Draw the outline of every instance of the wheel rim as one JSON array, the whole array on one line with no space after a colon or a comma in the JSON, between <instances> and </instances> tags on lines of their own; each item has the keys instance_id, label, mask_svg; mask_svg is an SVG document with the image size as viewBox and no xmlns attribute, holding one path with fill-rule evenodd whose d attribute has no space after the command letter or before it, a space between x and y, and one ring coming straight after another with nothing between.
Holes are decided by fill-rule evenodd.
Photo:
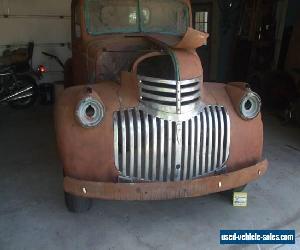
<instances>
[{"instance_id":1,"label":"wheel rim","mask_svg":"<svg viewBox=\"0 0 300 250\"><path fill-rule=\"evenodd\" d=\"M25 106L31 103L32 99L34 98L35 92L35 85L32 83L25 82L19 81L18 80L17 85L18 87L23 88L31 87L33 88L30 93L34 94L33 95L33 96L26 98L14 101L13 103L19 106Z\"/></svg>"}]
</instances>

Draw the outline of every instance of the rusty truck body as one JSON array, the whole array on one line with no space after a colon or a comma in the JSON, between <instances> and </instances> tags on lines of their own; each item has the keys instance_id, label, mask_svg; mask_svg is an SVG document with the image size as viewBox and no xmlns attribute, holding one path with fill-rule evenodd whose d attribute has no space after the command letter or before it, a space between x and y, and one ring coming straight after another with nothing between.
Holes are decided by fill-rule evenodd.
<instances>
[{"instance_id":1,"label":"rusty truck body","mask_svg":"<svg viewBox=\"0 0 300 250\"><path fill-rule=\"evenodd\" d=\"M267 171L268 162L262 159L263 139L263 126L260 112L261 104L259 96L250 90L246 83L203 83L203 69L196 48L205 45L209 35L191 28L191 6L189 0L72 0L72 57L66 64L65 88L57 93L57 100L55 110L55 121L58 149L64 169L64 188L68 208L72 211L78 211L90 208L90 199L121 200L159 200L195 197L241 187L263 175Z\"/></svg>"}]
</instances>

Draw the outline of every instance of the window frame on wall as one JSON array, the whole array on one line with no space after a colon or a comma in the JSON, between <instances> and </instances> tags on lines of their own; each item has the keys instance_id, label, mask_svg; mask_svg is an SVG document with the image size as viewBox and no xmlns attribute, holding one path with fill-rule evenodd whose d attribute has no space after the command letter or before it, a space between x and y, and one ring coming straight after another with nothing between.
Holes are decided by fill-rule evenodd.
<instances>
[{"instance_id":1,"label":"window frame on wall","mask_svg":"<svg viewBox=\"0 0 300 250\"><path fill-rule=\"evenodd\" d=\"M72 17L73 15L72 26L73 26L72 29L73 37L76 39L81 39L82 37L82 27L81 10L81 6L79 1L77 1L77 2L74 9L73 10Z\"/></svg>"},{"instance_id":2,"label":"window frame on wall","mask_svg":"<svg viewBox=\"0 0 300 250\"><path fill-rule=\"evenodd\" d=\"M196 3L192 4L192 20L193 28L206 33L210 34L210 36L208 40L207 39L207 44L196 50L201 59L204 70L204 80L209 82L210 78L210 72L212 56L211 43L212 30L213 26L212 20L213 12L212 14L213 8L213 4L211 3ZM207 17L205 20L205 18L201 20L196 17L197 13L207 13ZM206 28L204 29L201 28L201 25Z\"/></svg>"},{"instance_id":3,"label":"window frame on wall","mask_svg":"<svg viewBox=\"0 0 300 250\"><path fill-rule=\"evenodd\" d=\"M207 11L196 11L194 17L194 23L195 29L206 33L209 33L208 27L209 25L209 12Z\"/></svg>"}]
</instances>

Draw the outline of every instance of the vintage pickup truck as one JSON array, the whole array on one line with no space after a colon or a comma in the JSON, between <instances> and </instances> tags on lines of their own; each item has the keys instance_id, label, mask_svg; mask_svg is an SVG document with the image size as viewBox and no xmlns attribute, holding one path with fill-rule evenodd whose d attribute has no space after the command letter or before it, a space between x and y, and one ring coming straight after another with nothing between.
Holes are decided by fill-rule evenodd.
<instances>
[{"instance_id":1,"label":"vintage pickup truck","mask_svg":"<svg viewBox=\"0 0 300 250\"><path fill-rule=\"evenodd\" d=\"M70 211L81 212L90 209L92 199L119 200L159 200L195 197L233 189L241 187L263 175L267 170L268 162L262 159L263 137L263 126L260 113L261 103L259 96L250 90L246 83L204 83L201 62L195 49L206 44L209 35L191 28L191 6L189 0L72 0L72 44L73 56L66 64L65 88L57 93L57 100L55 110L55 123L58 147L64 170L64 186L66 205Z\"/></svg>"}]
</instances>

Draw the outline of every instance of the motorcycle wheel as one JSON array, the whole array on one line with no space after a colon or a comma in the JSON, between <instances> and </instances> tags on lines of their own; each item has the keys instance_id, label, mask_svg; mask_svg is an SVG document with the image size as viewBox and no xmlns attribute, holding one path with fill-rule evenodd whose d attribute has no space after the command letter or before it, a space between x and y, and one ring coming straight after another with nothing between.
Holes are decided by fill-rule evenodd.
<instances>
[{"instance_id":1,"label":"motorcycle wheel","mask_svg":"<svg viewBox=\"0 0 300 250\"><path fill-rule=\"evenodd\" d=\"M32 92L33 90L33 95L30 97L14 101L10 102L10 106L16 109L25 109L31 106L36 102L38 95L38 87L36 82L35 79L29 76L28 76L22 75L24 76L17 76L18 84L19 82L19 87L21 87L23 88L32 86L33 87Z\"/></svg>"}]
</instances>

